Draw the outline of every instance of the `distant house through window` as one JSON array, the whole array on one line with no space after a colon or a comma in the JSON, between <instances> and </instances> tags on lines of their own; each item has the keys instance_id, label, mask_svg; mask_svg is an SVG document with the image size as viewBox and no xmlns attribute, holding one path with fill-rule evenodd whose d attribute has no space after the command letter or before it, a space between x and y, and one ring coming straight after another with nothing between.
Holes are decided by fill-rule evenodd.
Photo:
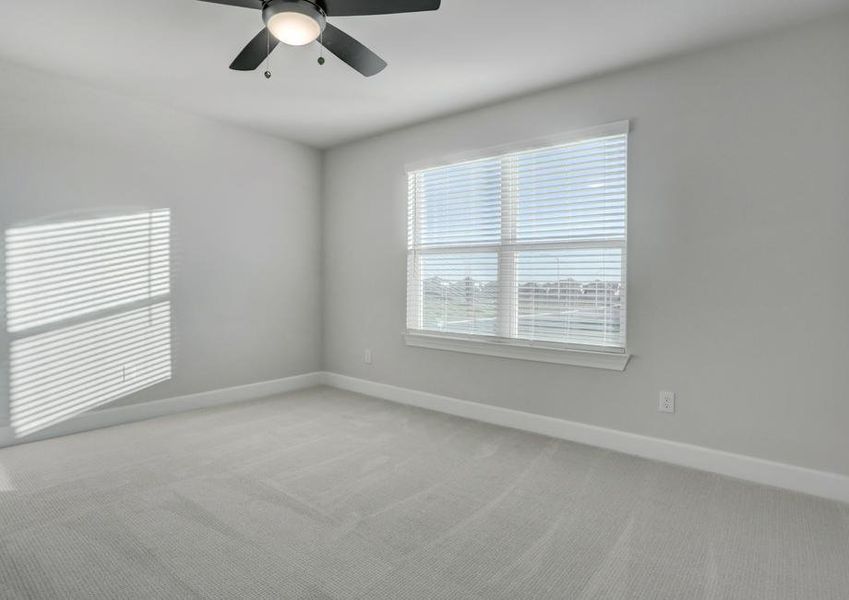
<instances>
[{"instance_id":1,"label":"distant house through window","mask_svg":"<svg viewBox=\"0 0 849 600\"><path fill-rule=\"evenodd\" d=\"M407 332L458 338L480 339L501 343L624 353L626 341L626 299L627 123L610 125L560 143L411 171L408 175L409 213L408 238Z\"/></svg>"},{"instance_id":2,"label":"distant house through window","mask_svg":"<svg viewBox=\"0 0 849 600\"><path fill-rule=\"evenodd\" d=\"M16 436L24 436L93 408L171 378L170 237L170 210L164 209L117 216L12 228L5 233L6 283L6 326L10 339L10 422Z\"/></svg>"}]
</instances>

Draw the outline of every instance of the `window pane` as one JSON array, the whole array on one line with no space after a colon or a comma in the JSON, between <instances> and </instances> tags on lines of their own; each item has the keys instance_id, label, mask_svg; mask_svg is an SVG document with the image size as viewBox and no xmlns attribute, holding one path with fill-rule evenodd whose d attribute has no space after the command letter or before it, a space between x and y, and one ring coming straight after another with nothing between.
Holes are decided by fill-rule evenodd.
<instances>
[{"instance_id":1,"label":"window pane","mask_svg":"<svg viewBox=\"0 0 849 600\"><path fill-rule=\"evenodd\" d=\"M622 268L622 250L618 248L602 248L555 251L521 252L517 254L518 304L518 337L523 339L615 347L623 345L624 296L621 278Z\"/></svg>"},{"instance_id":2,"label":"window pane","mask_svg":"<svg viewBox=\"0 0 849 600\"><path fill-rule=\"evenodd\" d=\"M460 253L456 254L437 254L423 255L421 264L422 329L427 330L467 334L496 335L497 267L497 253Z\"/></svg>"},{"instance_id":3,"label":"window pane","mask_svg":"<svg viewBox=\"0 0 849 600\"><path fill-rule=\"evenodd\" d=\"M515 179L517 183L517 240L521 242L538 241L614 239L624 239L626 206L626 138L622 135L517 154L514 159Z\"/></svg>"},{"instance_id":4,"label":"window pane","mask_svg":"<svg viewBox=\"0 0 849 600\"><path fill-rule=\"evenodd\" d=\"M429 246L443 246L499 243L501 233L500 216L501 172L500 159L489 159L423 171L414 178L414 193L419 212L418 226L419 230L418 245Z\"/></svg>"},{"instance_id":5,"label":"window pane","mask_svg":"<svg viewBox=\"0 0 849 600\"><path fill-rule=\"evenodd\" d=\"M412 172L408 176L408 328L592 347L599 350L622 351L625 346L625 303L624 277L627 207L627 122L598 127L596 136L577 141Z\"/></svg>"}]
</instances>

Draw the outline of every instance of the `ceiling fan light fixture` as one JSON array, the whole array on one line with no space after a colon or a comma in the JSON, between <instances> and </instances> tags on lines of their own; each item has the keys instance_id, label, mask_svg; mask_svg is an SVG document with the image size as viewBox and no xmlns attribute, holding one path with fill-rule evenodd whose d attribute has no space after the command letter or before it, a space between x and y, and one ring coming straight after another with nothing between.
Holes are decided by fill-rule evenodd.
<instances>
[{"instance_id":1,"label":"ceiling fan light fixture","mask_svg":"<svg viewBox=\"0 0 849 600\"><path fill-rule=\"evenodd\" d=\"M442 0L201 0L206 2L252 9L261 9L264 26L248 43L230 64L230 69L237 71L253 71L269 58L270 52L282 42L288 45L301 46L317 41L325 49L365 77L370 77L379 73L387 66L386 62L366 46L332 24L326 22L326 16L358 16L417 12L437 10ZM323 65L324 57L319 56L318 62Z\"/></svg>"},{"instance_id":2,"label":"ceiling fan light fixture","mask_svg":"<svg viewBox=\"0 0 849 600\"><path fill-rule=\"evenodd\" d=\"M302 46L312 42L319 38L325 24L324 14L316 5L306 0L271 0L263 10L263 18L268 29L275 38L288 45L295 46Z\"/></svg>"}]
</instances>

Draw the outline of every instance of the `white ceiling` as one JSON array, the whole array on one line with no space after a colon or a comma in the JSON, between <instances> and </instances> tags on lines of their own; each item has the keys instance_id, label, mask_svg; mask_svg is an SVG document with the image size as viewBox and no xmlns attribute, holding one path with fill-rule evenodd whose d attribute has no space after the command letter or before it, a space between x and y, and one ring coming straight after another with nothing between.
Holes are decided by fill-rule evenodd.
<instances>
[{"instance_id":1,"label":"white ceiling","mask_svg":"<svg viewBox=\"0 0 849 600\"><path fill-rule=\"evenodd\" d=\"M387 59L390 67L373 78L365 78L331 56L323 67L317 66L318 47L291 48L281 45L272 56L273 79L264 80L261 69L248 74L228 70L229 62L262 27L259 11L186 0L2 0L0 11L0 58L86 81L97 86L152 99L194 112L252 127L323 148L383 130L629 65L808 19L849 7L849 0L537 0L443 0L440 11L401 15L335 18L330 20Z\"/></svg>"}]
</instances>

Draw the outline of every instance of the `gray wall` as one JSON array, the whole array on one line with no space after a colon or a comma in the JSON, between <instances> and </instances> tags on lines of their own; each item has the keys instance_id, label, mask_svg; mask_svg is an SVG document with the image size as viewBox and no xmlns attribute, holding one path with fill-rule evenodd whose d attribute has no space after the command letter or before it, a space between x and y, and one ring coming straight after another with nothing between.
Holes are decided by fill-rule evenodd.
<instances>
[{"instance_id":1,"label":"gray wall","mask_svg":"<svg viewBox=\"0 0 849 600\"><path fill-rule=\"evenodd\" d=\"M316 301L320 283L320 155L312 149L82 86L6 64L0 66L3 91L0 97L0 229L37 220L95 214L129 208L171 208L174 261L173 314L173 379L118 403L130 403L267 380L317 370L320 366L320 309ZM7 420L8 392L4 383L0 397L0 424ZM7 374L7 340L1 340L2 378Z\"/></svg>"},{"instance_id":2,"label":"gray wall","mask_svg":"<svg viewBox=\"0 0 849 600\"><path fill-rule=\"evenodd\" d=\"M354 143L328 151L324 168L324 367L331 371L485 403L849 474L849 196L849 20L841 18L614 74ZM634 357L624 373L510 360L407 347L403 345L406 223L406 163L613 121L631 118L629 268L629 345ZM655 413L660 388L678 392L678 413L672 416ZM373 349L374 365L362 363L363 348Z\"/></svg>"}]
</instances>

